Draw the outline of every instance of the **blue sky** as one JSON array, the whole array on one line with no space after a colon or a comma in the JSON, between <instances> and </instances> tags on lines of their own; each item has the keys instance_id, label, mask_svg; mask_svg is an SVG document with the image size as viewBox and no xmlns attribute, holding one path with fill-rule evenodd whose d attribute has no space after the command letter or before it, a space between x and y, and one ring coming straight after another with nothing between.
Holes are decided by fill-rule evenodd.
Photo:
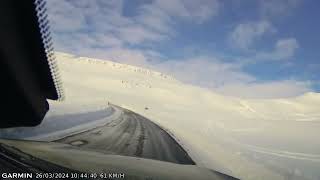
<instances>
[{"instance_id":1,"label":"blue sky","mask_svg":"<svg viewBox=\"0 0 320 180\"><path fill-rule=\"evenodd\" d=\"M211 89L217 92L228 95L255 98L273 98L295 96L311 91L320 92L320 48L320 24L316 22L320 14L317 8L320 4L318 1L306 0L249 0L245 1L233 0L132 0L125 1L117 0L61 0L57 1L48 0L48 9L56 50L83 56L106 59L153 69L169 74L184 82Z\"/></svg>"}]
</instances>

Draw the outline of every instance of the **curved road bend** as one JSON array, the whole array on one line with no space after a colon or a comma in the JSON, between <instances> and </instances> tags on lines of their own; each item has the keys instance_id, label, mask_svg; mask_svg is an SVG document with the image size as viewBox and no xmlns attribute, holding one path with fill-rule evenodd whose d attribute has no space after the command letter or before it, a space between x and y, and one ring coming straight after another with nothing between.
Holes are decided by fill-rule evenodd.
<instances>
[{"instance_id":1,"label":"curved road bend","mask_svg":"<svg viewBox=\"0 0 320 180\"><path fill-rule=\"evenodd\" d=\"M187 164L194 165L195 163L181 146L166 132L154 123L144 117L133 112L119 107L113 107L120 109L123 113L119 118L111 122L106 125L60 139L54 141L57 142L69 144L90 150L99 152L116 154L120 155L140 157L145 158L158 160L181 164Z\"/></svg>"}]
</instances>

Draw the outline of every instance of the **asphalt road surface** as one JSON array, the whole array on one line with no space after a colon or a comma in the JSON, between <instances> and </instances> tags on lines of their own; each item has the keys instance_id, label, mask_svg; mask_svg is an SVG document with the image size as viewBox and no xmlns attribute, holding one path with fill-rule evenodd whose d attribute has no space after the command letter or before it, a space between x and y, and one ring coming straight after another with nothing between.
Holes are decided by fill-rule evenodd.
<instances>
[{"instance_id":1,"label":"asphalt road surface","mask_svg":"<svg viewBox=\"0 0 320 180\"><path fill-rule=\"evenodd\" d=\"M122 111L122 115L117 119L103 126L99 127L54 141L57 142L64 143L90 150L105 153L139 157L164 161L182 164L186 164L195 165L194 161L189 156L183 148L166 132L154 123L144 117L133 112L116 106Z\"/></svg>"}]
</instances>

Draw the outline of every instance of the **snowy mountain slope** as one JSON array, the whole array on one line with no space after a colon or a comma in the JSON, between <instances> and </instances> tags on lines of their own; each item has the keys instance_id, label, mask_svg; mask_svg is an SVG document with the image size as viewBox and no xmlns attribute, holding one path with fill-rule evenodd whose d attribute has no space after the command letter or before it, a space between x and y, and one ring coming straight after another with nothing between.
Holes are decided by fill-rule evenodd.
<instances>
[{"instance_id":1,"label":"snowy mountain slope","mask_svg":"<svg viewBox=\"0 0 320 180\"><path fill-rule=\"evenodd\" d=\"M65 88L66 100L62 102L50 102L51 110L47 117L73 112L86 112L104 107L108 101L134 111L147 117L173 134L178 141L189 153L198 165L222 171L244 179L320 179L319 171L320 165L320 143L317 139L320 126L320 94L314 93L308 93L302 96L288 99L260 100L252 100L221 96L209 90L182 83L167 75L149 70L128 65L121 64L105 60L96 60L91 58L77 57L69 54L57 52L56 56Z\"/></svg>"}]
</instances>

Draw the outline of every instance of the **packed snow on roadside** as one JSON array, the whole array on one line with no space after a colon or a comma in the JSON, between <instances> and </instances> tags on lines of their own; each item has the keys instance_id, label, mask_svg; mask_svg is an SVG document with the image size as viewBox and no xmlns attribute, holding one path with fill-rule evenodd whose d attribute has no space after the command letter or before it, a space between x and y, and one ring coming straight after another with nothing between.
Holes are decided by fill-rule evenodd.
<instances>
[{"instance_id":1,"label":"packed snow on roadside","mask_svg":"<svg viewBox=\"0 0 320 180\"><path fill-rule=\"evenodd\" d=\"M89 110L91 109L84 110L84 109L76 111L72 113L66 111L62 111L60 106L60 113L56 114L50 110L40 125L33 127L22 127L2 129L0 132L0 138L19 139L27 140L48 141L53 141L77 133L81 132L100 126L102 126L120 117L121 111L117 108L111 106L107 106L103 108L96 107L96 109Z\"/></svg>"},{"instance_id":2,"label":"packed snow on roadside","mask_svg":"<svg viewBox=\"0 0 320 180\"><path fill-rule=\"evenodd\" d=\"M106 60L99 60L91 58L79 57L69 54L57 52L56 55L65 90L66 98L65 102L50 102L51 115L60 115L78 112L85 112L102 108L109 102L134 111L145 116L167 130L186 150L192 158L196 161L197 165L220 171L242 179L320 179L320 143L319 139L320 119L320 94L314 93L308 93L298 97L283 99L244 99L224 96L207 89L185 84L167 75L149 70L124 64L121 64Z\"/></svg>"}]
</instances>

